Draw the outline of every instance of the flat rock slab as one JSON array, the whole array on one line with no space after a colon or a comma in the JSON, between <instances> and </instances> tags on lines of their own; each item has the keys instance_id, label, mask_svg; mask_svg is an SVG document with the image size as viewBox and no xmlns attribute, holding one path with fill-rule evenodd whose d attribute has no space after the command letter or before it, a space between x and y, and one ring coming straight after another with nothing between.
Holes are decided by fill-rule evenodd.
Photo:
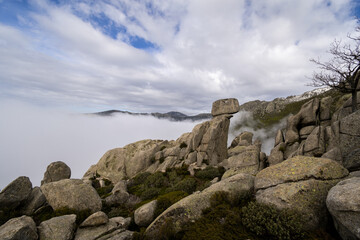
<instances>
[{"instance_id":1,"label":"flat rock slab","mask_svg":"<svg viewBox=\"0 0 360 240\"><path fill-rule=\"evenodd\" d=\"M345 178L348 174L348 170L346 169L338 163L332 160L324 158L319 158L303 156L297 156L292 158L275 165L269 167L264 169L257 174L255 180L255 190L264 189L270 187L275 186L279 184L289 182L293 182L310 179L311 178L325 180L331 180Z\"/></svg>"},{"instance_id":2,"label":"flat rock slab","mask_svg":"<svg viewBox=\"0 0 360 240\"><path fill-rule=\"evenodd\" d=\"M225 114L233 114L239 112L240 108L238 100L235 98L230 98L228 99L222 99L215 101L212 105L212 111L211 113L213 117Z\"/></svg>"},{"instance_id":3,"label":"flat rock slab","mask_svg":"<svg viewBox=\"0 0 360 240\"><path fill-rule=\"evenodd\" d=\"M41 186L41 189L47 200L50 206L55 210L60 210L66 208L72 210L80 211L89 210L93 213L100 211L102 207L102 203L100 198L98 194L94 188L88 184L79 179L66 179L55 182L48 183Z\"/></svg>"}]
</instances>

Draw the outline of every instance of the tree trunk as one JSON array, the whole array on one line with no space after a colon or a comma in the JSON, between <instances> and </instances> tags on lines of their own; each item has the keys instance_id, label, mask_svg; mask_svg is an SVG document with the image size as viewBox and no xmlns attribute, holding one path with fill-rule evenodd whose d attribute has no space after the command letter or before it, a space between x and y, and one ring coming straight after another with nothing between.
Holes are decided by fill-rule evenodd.
<instances>
[{"instance_id":1,"label":"tree trunk","mask_svg":"<svg viewBox=\"0 0 360 240\"><path fill-rule=\"evenodd\" d=\"M355 87L355 90L352 91L352 112L358 111L357 110L357 91Z\"/></svg>"}]
</instances>

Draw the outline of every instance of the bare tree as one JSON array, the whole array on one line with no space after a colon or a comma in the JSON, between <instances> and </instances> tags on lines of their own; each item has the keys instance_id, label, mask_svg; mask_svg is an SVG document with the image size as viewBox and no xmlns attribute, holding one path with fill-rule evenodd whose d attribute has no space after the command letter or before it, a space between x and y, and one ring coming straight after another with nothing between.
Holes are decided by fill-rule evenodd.
<instances>
[{"instance_id":1,"label":"bare tree","mask_svg":"<svg viewBox=\"0 0 360 240\"><path fill-rule=\"evenodd\" d=\"M354 37L350 35L347 35L353 44L343 44L341 41L335 40L331 45L329 52L332 56L331 60L327 62L323 62L318 59L311 59L310 61L318 65L320 72L316 72L313 74L311 86L319 87L324 86L328 86L339 91L343 93L352 93L352 112L355 112L357 109L357 88L359 83L360 75L360 24L356 29L357 36Z\"/></svg>"}]
</instances>

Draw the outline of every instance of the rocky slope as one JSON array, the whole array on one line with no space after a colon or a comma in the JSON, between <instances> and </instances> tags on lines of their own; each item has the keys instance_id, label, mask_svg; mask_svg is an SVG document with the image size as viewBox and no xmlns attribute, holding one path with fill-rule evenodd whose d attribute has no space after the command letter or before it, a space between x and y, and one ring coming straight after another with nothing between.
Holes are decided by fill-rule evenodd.
<instances>
[{"instance_id":1,"label":"rocky slope","mask_svg":"<svg viewBox=\"0 0 360 240\"><path fill-rule=\"evenodd\" d=\"M152 239L317 239L359 239L358 224L360 220L358 197L360 186L359 162L360 142L360 111L351 114L350 102L341 96L326 93L309 98L300 106L299 111L289 117L285 128L277 131L274 147L269 157L261 151L261 142L250 132L242 132L227 146L228 132L232 115L241 109L236 99L222 99L213 103L212 119L196 125L191 133L185 133L175 141L157 140L145 140L107 151L96 165L90 167L82 179L70 179L71 171L64 162L51 163L45 172L41 187L33 187L28 177L19 177L0 192L0 239Z\"/></svg>"}]
</instances>

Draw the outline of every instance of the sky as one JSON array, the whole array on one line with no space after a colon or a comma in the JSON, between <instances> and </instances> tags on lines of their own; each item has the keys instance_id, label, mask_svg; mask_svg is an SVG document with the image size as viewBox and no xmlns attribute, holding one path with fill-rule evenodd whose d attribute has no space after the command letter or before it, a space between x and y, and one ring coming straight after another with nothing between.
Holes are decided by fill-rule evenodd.
<instances>
[{"instance_id":1,"label":"sky","mask_svg":"<svg viewBox=\"0 0 360 240\"><path fill-rule=\"evenodd\" d=\"M334 39L346 40L347 34L354 32L356 21L355 17L360 15L360 4L358 0L223 0L71 0L0 0L0 100L15 100L47 108L57 108L75 112L92 112L116 109L134 112L157 112L180 111L188 114L204 112L209 112L212 102L221 98L237 97L240 103L258 99L267 100L299 94L311 89L308 78L316 68L308 59L315 58L328 59L327 50Z\"/></svg>"},{"instance_id":2,"label":"sky","mask_svg":"<svg viewBox=\"0 0 360 240\"><path fill-rule=\"evenodd\" d=\"M177 139L182 133L190 131L198 123L190 122L177 123L145 117L118 116L111 118L99 118L80 114L115 109L133 112L159 112L178 111L188 114L211 112L211 103L218 99L234 97L241 103L253 100L266 100L300 94L311 89L307 84L311 82L309 78L317 68L308 59L318 57L325 61L330 57L327 51L334 39L346 42L348 34L353 34L357 24L356 17L360 17L360 1L354 0L136 0L0 0L0 190L19 175L29 176L35 186L39 184L47 165L52 162L62 160L70 166L75 178L81 178L90 165L96 163L107 150L143 139ZM272 143L261 130L254 134L264 140L268 149ZM244 118L240 113L232 121Z\"/></svg>"}]
</instances>

